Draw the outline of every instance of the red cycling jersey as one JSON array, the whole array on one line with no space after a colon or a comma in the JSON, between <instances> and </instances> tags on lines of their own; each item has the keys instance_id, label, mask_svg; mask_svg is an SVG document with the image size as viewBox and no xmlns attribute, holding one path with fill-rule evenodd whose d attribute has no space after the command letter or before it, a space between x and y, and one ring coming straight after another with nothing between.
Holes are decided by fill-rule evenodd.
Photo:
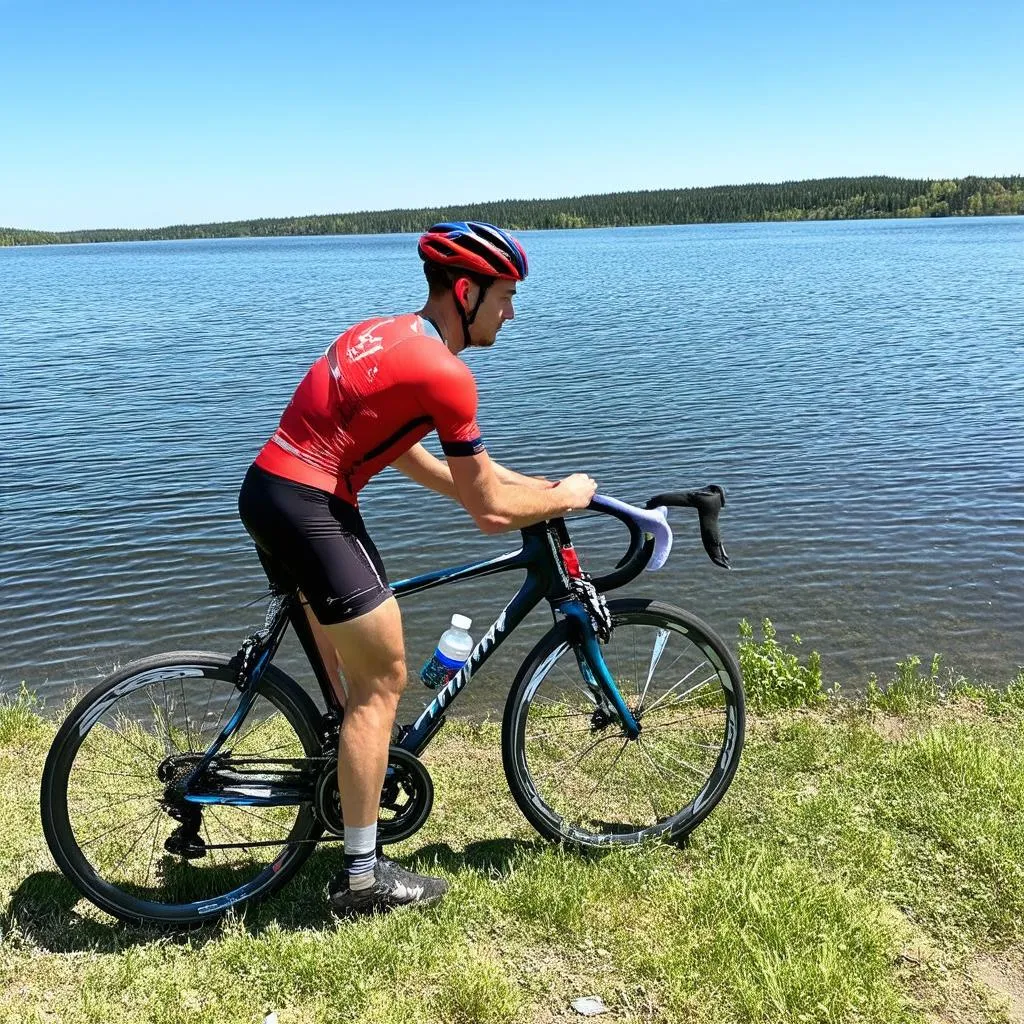
<instances>
[{"instance_id":1,"label":"red cycling jersey","mask_svg":"<svg viewBox=\"0 0 1024 1024\"><path fill-rule=\"evenodd\" d=\"M309 369L283 414L279 425L254 462L269 473L331 493L355 505L358 492L372 476L403 454L435 428L446 456L475 455L485 450L476 420L477 390L471 371L447 348L431 324L414 313L396 317L370 319L345 331Z\"/></svg>"}]
</instances>

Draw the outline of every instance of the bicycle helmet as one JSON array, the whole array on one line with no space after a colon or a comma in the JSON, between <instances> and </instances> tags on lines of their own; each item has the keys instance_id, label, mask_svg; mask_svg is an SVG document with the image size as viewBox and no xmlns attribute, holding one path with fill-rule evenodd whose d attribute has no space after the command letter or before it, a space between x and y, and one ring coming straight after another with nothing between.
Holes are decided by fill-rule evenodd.
<instances>
[{"instance_id":1,"label":"bicycle helmet","mask_svg":"<svg viewBox=\"0 0 1024 1024\"><path fill-rule=\"evenodd\" d=\"M515 238L500 228L481 222L450 222L433 225L419 240L418 251L421 259L455 270L462 270L488 278L523 281L528 273L528 261L524 250Z\"/></svg>"},{"instance_id":2,"label":"bicycle helmet","mask_svg":"<svg viewBox=\"0 0 1024 1024\"><path fill-rule=\"evenodd\" d=\"M518 242L508 233L490 224L470 221L438 223L419 238L418 253L425 263L444 268L448 273L464 334L464 345L473 345L469 327L474 321L490 285L497 279L521 281L528 275L528 264L525 252ZM466 298L455 293L454 284L460 277L469 277L477 283L479 290L476 302L470 311L463 305Z\"/></svg>"}]
</instances>

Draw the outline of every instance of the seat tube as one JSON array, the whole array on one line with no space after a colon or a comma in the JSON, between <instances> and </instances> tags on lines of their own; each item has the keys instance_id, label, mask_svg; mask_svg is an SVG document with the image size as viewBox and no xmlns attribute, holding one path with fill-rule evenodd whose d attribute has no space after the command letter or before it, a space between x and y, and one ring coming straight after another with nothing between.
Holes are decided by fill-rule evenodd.
<instances>
[{"instance_id":1,"label":"seat tube","mask_svg":"<svg viewBox=\"0 0 1024 1024\"><path fill-rule=\"evenodd\" d=\"M616 683L604 659L588 613L581 605L571 602L563 606L562 610L567 616L576 620L580 628L580 638L586 665L581 665L581 671L589 670L594 679L587 679L588 684L595 683L612 704L627 735L632 739L636 738L640 731L638 723L626 704Z\"/></svg>"}]
</instances>

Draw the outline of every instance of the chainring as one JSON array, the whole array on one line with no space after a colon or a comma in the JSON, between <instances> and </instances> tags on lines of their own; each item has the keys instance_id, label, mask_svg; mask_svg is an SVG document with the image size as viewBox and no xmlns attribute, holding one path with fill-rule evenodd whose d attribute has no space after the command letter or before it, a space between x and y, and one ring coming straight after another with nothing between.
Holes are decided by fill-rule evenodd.
<instances>
[{"instance_id":1,"label":"chainring","mask_svg":"<svg viewBox=\"0 0 1024 1024\"><path fill-rule=\"evenodd\" d=\"M433 783L425 767L417 757L403 748L392 745L389 749L387 772L382 790L377 830L377 841L382 844L396 843L412 836L423 826L429 816L433 802ZM344 828L337 784L336 763L331 763L320 775L315 788L314 810L318 818L328 832L336 836L343 836Z\"/></svg>"}]
</instances>

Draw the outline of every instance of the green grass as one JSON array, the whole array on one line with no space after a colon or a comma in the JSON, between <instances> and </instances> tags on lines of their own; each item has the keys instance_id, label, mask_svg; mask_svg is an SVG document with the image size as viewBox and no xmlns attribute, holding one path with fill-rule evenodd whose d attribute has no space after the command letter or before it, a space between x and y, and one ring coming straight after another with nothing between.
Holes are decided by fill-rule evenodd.
<instances>
[{"instance_id":1,"label":"green grass","mask_svg":"<svg viewBox=\"0 0 1024 1024\"><path fill-rule=\"evenodd\" d=\"M742 620L739 627L740 637L738 655L748 707L754 711L813 706L822 704L829 696L823 686L820 654L810 651L805 662L801 662L800 656L778 641L777 633L771 621L765 617L761 625L761 639L757 641L753 629L746 619ZM794 635L791 641L799 648L802 642L799 636Z\"/></svg>"},{"instance_id":2,"label":"green grass","mask_svg":"<svg viewBox=\"0 0 1024 1024\"><path fill-rule=\"evenodd\" d=\"M5 840L0 846L0 1021L259 1022L273 1010L282 1024L294 1022L515 1022L581 1019L569 1006L578 996L599 995L610 1009L601 1021L818 1022L1007 1021L1009 1004L992 987L1014 991L1024 930L1024 677L999 692L963 683L951 687L911 658L863 701L827 697L811 683L814 670L766 631L762 642L746 637L748 684L758 693L741 768L727 797L687 844L582 858L538 841L513 804L502 775L497 726L452 723L440 733L424 758L436 782L435 810L422 832L391 852L415 868L443 873L453 889L436 909L350 923L336 923L325 911L323 893L340 851L325 844L277 898L200 934L166 936L117 924L79 897L52 864L38 824L38 775L54 730L26 695L0 702L0 780L4 793Z\"/></svg>"}]
</instances>

